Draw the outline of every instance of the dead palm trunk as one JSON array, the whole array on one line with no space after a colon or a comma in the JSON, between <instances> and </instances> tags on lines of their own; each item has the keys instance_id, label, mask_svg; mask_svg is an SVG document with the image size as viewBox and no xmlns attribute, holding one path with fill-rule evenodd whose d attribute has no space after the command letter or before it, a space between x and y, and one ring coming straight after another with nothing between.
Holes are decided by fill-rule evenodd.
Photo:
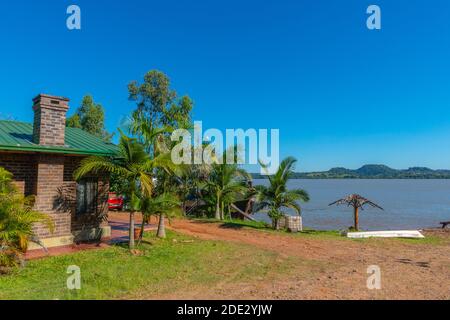
<instances>
[{"instance_id":1,"label":"dead palm trunk","mask_svg":"<svg viewBox=\"0 0 450 320\"><path fill-rule=\"evenodd\" d=\"M371 201L357 194L353 194L341 199L340 199L330 204L330 206L333 205L338 205L345 204L354 208L354 228L357 232L359 229L359 209L363 210L363 207L366 205L383 210L383 208Z\"/></svg>"},{"instance_id":2,"label":"dead palm trunk","mask_svg":"<svg viewBox=\"0 0 450 320\"><path fill-rule=\"evenodd\" d=\"M135 226L134 215L134 211L131 211L130 214L130 220L129 237L129 248L130 250L134 249L135 243L134 234Z\"/></svg>"},{"instance_id":3,"label":"dead palm trunk","mask_svg":"<svg viewBox=\"0 0 450 320\"><path fill-rule=\"evenodd\" d=\"M164 214L160 214L159 220L157 233L157 237L162 238L166 238L165 225L165 216Z\"/></svg>"},{"instance_id":4,"label":"dead palm trunk","mask_svg":"<svg viewBox=\"0 0 450 320\"><path fill-rule=\"evenodd\" d=\"M355 231L358 231L359 225L359 209L356 205L354 208L354 227Z\"/></svg>"}]
</instances>

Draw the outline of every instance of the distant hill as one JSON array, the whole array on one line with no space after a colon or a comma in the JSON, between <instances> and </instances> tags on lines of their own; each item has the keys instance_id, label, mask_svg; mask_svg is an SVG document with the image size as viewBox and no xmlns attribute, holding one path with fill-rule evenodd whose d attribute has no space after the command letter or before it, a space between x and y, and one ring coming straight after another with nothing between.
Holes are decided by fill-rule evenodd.
<instances>
[{"instance_id":1,"label":"distant hill","mask_svg":"<svg viewBox=\"0 0 450 320\"><path fill-rule=\"evenodd\" d=\"M400 170L394 169L384 165L375 165L371 164L369 165L365 165L360 168L355 170L339 167L330 169L330 170L321 172L295 173L294 178L301 179L450 179L450 170L434 170L424 167L412 167L408 169ZM253 174L253 177L256 179L265 177L258 174Z\"/></svg>"}]
</instances>

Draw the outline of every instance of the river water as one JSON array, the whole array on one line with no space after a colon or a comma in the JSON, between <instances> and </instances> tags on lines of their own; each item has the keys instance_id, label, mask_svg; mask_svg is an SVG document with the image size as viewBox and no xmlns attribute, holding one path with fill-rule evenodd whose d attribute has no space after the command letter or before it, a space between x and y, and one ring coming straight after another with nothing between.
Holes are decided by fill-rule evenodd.
<instances>
[{"instance_id":1,"label":"river water","mask_svg":"<svg viewBox=\"0 0 450 320\"><path fill-rule=\"evenodd\" d=\"M450 221L450 180L425 180L353 179L349 180L343 179L336 179L310 180L296 179L289 182L289 188L301 188L307 190L311 199L308 203L301 204L303 210L302 214L304 227L322 230L343 230L353 225L353 209L344 205L340 206L327 206L332 202L347 195L355 193L369 199L384 208L384 211L367 206L365 210L361 211L359 221L361 230L386 230L417 229L433 227L438 227L440 221ZM261 220L270 221L265 213L257 213L256 217ZM269 180L255 180L255 184L267 184ZM285 212L291 213L289 209Z\"/></svg>"}]
</instances>

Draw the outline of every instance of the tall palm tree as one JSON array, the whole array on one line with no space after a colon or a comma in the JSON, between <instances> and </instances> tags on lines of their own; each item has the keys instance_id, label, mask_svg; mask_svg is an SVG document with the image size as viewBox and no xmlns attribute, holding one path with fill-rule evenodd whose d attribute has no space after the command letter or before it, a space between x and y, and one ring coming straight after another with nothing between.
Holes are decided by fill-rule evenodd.
<instances>
[{"instance_id":1,"label":"tall palm tree","mask_svg":"<svg viewBox=\"0 0 450 320\"><path fill-rule=\"evenodd\" d=\"M84 159L74 174L75 179L80 179L91 174L106 173L119 175L128 181L128 190L126 190L126 198L129 202L130 219L129 238L130 236L129 245L130 249L133 249L135 244L134 233L135 226L134 215L138 208L135 207L133 199L139 196L145 196L150 197L154 189L153 172L156 168L169 169L172 165L169 154L162 154L152 159L147 154L143 145L134 138L127 137L120 131L121 136L118 147L119 151L116 157L104 157L94 156Z\"/></svg>"},{"instance_id":2,"label":"tall palm tree","mask_svg":"<svg viewBox=\"0 0 450 320\"><path fill-rule=\"evenodd\" d=\"M238 197L244 195L249 187L247 181L252 178L246 171L235 164L220 164L216 163L211 166L211 170L208 179L206 187L214 197L215 201L215 219L222 220L225 218L225 208L229 209L229 205L236 201Z\"/></svg>"},{"instance_id":3,"label":"tall palm tree","mask_svg":"<svg viewBox=\"0 0 450 320\"><path fill-rule=\"evenodd\" d=\"M309 195L304 189L294 189L290 190L286 187L288 182L294 172L294 166L297 161L294 157L288 157L282 161L276 173L272 176L268 176L269 180L269 186L256 186L256 200L255 211L268 210L268 214L271 219L274 229L279 229L279 221L284 215L281 209L284 207L293 209L299 216L301 213L301 208L298 201L309 202Z\"/></svg>"},{"instance_id":4,"label":"tall palm tree","mask_svg":"<svg viewBox=\"0 0 450 320\"><path fill-rule=\"evenodd\" d=\"M165 228L164 224L166 215L170 218L173 212L178 212L175 207L180 203L174 194L182 192L182 187L179 182L179 178L182 171L181 167L171 162L170 170L161 170L157 169L153 172L157 182L155 193L152 197L143 197L141 203L144 217L141 230L141 239L143 235L145 221L149 219L151 215L159 215L159 222L157 236L165 238ZM151 159L156 159L164 154L169 155L176 143L170 139L170 134L175 130L172 126L161 123L157 124L138 110L133 113L129 126L129 131L141 141L145 148ZM179 120L184 124L179 124L183 127L185 123L180 117Z\"/></svg>"},{"instance_id":5,"label":"tall palm tree","mask_svg":"<svg viewBox=\"0 0 450 320\"><path fill-rule=\"evenodd\" d=\"M371 201L357 194L353 194L338 200L330 204L330 206L335 205L340 205L345 204L349 206L352 206L354 210L354 228L357 232L358 231L359 225L359 209L363 210L364 205L369 205L375 208L379 209L384 210L383 208Z\"/></svg>"}]
</instances>

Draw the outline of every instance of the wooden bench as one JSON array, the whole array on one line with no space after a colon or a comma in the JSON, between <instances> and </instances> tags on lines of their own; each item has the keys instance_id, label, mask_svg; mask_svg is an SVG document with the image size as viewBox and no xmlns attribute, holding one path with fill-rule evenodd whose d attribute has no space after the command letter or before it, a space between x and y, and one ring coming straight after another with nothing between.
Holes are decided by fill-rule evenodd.
<instances>
[{"instance_id":1,"label":"wooden bench","mask_svg":"<svg viewBox=\"0 0 450 320\"><path fill-rule=\"evenodd\" d=\"M447 222L441 222L440 224L442 225L442 229L445 229L448 224L449 226L450 222L450 221L445 221Z\"/></svg>"}]
</instances>

